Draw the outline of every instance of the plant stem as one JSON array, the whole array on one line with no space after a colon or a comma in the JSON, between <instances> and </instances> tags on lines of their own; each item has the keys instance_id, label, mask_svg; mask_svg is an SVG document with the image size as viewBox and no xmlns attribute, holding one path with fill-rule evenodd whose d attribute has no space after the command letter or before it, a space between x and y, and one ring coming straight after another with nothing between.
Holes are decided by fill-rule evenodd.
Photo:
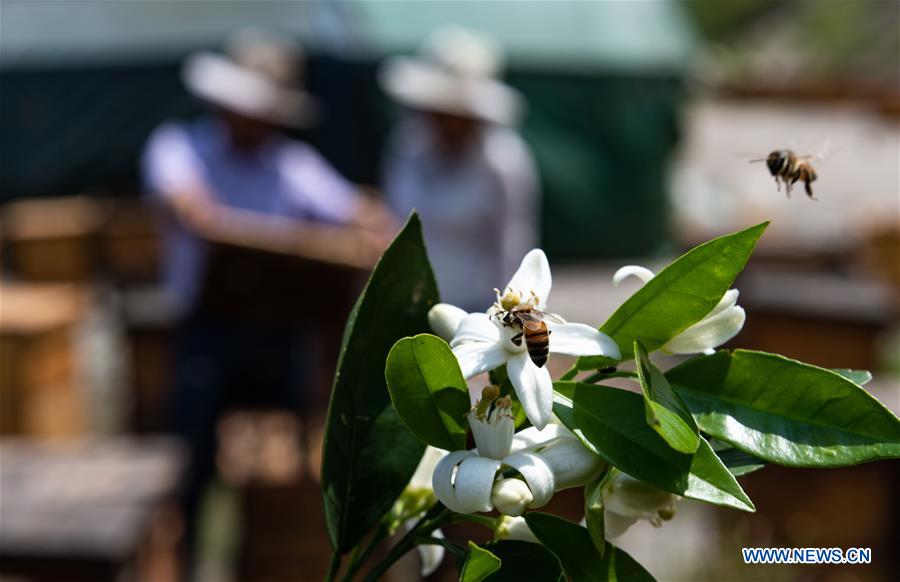
<instances>
[{"instance_id":1,"label":"plant stem","mask_svg":"<svg viewBox=\"0 0 900 582\"><path fill-rule=\"evenodd\" d=\"M595 383L599 381L611 378L633 378L637 377L637 373L629 371L617 371L608 373L598 372L582 380L583 383Z\"/></svg>"},{"instance_id":2,"label":"plant stem","mask_svg":"<svg viewBox=\"0 0 900 582\"><path fill-rule=\"evenodd\" d=\"M466 548L460 544L446 539L433 537L428 537L426 538L419 538L420 544L418 545L438 545L443 547L457 558L466 556Z\"/></svg>"},{"instance_id":3,"label":"plant stem","mask_svg":"<svg viewBox=\"0 0 900 582\"><path fill-rule=\"evenodd\" d=\"M340 568L341 564L341 555L335 550L332 555L330 566L326 578L326 582L330 582L334 580Z\"/></svg>"},{"instance_id":4,"label":"plant stem","mask_svg":"<svg viewBox=\"0 0 900 582\"><path fill-rule=\"evenodd\" d=\"M380 544L388 536L388 528L382 523L373 535L366 547L360 552L359 545L352 556L347 570L342 578L342 582L347 582L351 581L356 573L365 563L370 556Z\"/></svg>"},{"instance_id":5,"label":"plant stem","mask_svg":"<svg viewBox=\"0 0 900 582\"><path fill-rule=\"evenodd\" d=\"M381 561L368 573L364 580L368 582L373 582L379 579L395 562L416 545L416 539L419 534L430 533L452 518L452 513L442 505L438 503L406 533Z\"/></svg>"},{"instance_id":6,"label":"plant stem","mask_svg":"<svg viewBox=\"0 0 900 582\"><path fill-rule=\"evenodd\" d=\"M578 373L578 368L574 365L567 371L566 371L560 379L560 381L566 381L573 380Z\"/></svg>"},{"instance_id":7,"label":"plant stem","mask_svg":"<svg viewBox=\"0 0 900 582\"><path fill-rule=\"evenodd\" d=\"M468 521L482 525L492 530L496 527L497 519L485 516L470 514L457 514L451 519L454 522Z\"/></svg>"}]
</instances>

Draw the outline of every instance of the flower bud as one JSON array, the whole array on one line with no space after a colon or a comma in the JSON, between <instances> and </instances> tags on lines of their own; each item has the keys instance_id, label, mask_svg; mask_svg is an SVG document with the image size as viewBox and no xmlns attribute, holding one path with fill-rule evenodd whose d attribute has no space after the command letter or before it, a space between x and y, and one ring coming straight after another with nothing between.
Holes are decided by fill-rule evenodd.
<instances>
[{"instance_id":1,"label":"flower bud","mask_svg":"<svg viewBox=\"0 0 900 582\"><path fill-rule=\"evenodd\" d=\"M493 487L491 500L495 508L504 515L513 516L521 516L533 501L533 495L526 483L521 480L513 478L508 478L499 480Z\"/></svg>"},{"instance_id":2,"label":"flower bud","mask_svg":"<svg viewBox=\"0 0 900 582\"><path fill-rule=\"evenodd\" d=\"M428 314L428 318L429 326L435 334L448 342L452 340L460 324L467 314L464 310L452 305L444 303L440 303L432 307Z\"/></svg>"}]
</instances>

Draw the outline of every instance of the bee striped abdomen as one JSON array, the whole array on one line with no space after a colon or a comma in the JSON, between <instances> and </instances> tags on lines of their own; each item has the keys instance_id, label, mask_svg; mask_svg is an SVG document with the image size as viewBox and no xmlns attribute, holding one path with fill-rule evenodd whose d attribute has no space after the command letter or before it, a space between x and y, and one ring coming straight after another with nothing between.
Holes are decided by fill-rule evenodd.
<instances>
[{"instance_id":1,"label":"bee striped abdomen","mask_svg":"<svg viewBox=\"0 0 900 582\"><path fill-rule=\"evenodd\" d=\"M539 367L543 367L547 361L549 354L549 340L550 332L546 324L541 322L540 328L533 330L526 328L524 330L524 336L528 353L533 363Z\"/></svg>"}]
</instances>

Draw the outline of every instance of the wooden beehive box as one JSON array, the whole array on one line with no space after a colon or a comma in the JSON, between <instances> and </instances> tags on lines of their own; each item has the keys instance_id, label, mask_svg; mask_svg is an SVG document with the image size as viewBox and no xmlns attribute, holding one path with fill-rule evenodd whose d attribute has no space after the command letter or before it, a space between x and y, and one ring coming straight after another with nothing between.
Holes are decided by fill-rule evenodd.
<instances>
[{"instance_id":1,"label":"wooden beehive box","mask_svg":"<svg viewBox=\"0 0 900 582\"><path fill-rule=\"evenodd\" d=\"M0 287L0 434L18 434L39 437L67 437L83 434L86 426L87 414L84 393L78 381L77 354L73 330L87 309L87 293L83 288L73 285L44 285L2 283Z\"/></svg>"},{"instance_id":2,"label":"wooden beehive box","mask_svg":"<svg viewBox=\"0 0 900 582\"><path fill-rule=\"evenodd\" d=\"M160 227L157 217L151 208L136 200L117 200L111 204L109 216L101 232L101 249L104 269L115 281L128 284L153 282L160 277Z\"/></svg>"},{"instance_id":3,"label":"wooden beehive box","mask_svg":"<svg viewBox=\"0 0 900 582\"><path fill-rule=\"evenodd\" d=\"M757 267L748 269L735 284L742 294L739 303L747 310L747 320L742 331L733 342L734 347L744 347L777 353L819 366L837 368L876 369L879 363L879 341L881 333L895 320L897 313L897 296L887 284L867 276L806 269Z\"/></svg>"},{"instance_id":4,"label":"wooden beehive box","mask_svg":"<svg viewBox=\"0 0 900 582\"><path fill-rule=\"evenodd\" d=\"M21 280L39 282L85 281L93 277L98 267L98 234L104 220L107 205L87 197L79 196L67 198L24 200L6 205L2 210L2 232L5 269Z\"/></svg>"}]
</instances>

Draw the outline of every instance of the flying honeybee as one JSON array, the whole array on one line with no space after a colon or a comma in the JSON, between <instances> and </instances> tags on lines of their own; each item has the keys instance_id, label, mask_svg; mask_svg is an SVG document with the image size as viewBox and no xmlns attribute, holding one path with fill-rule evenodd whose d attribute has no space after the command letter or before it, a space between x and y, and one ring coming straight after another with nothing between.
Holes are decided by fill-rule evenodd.
<instances>
[{"instance_id":1,"label":"flying honeybee","mask_svg":"<svg viewBox=\"0 0 900 582\"><path fill-rule=\"evenodd\" d=\"M816 180L817 174L810 162L820 156L815 155L799 156L789 149L774 150L765 158L753 159L750 163L761 162L765 161L770 173L774 176L779 192L782 181L785 185L786 193L789 198L794 184L801 180L804 184L806 193L812 199L816 199L811 188L811 183Z\"/></svg>"}]
</instances>

